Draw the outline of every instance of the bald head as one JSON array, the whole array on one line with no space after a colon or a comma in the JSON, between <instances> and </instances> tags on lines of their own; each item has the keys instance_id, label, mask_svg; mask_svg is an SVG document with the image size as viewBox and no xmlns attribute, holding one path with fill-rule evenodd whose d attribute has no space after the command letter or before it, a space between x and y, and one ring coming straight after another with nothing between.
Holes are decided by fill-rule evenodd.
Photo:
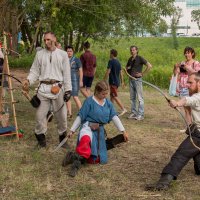
<instances>
[{"instance_id":1,"label":"bald head","mask_svg":"<svg viewBox=\"0 0 200 200\"><path fill-rule=\"evenodd\" d=\"M50 51L51 51L55 50L56 46L55 47L56 41L56 37L54 33L50 32L46 32L45 34L44 32L44 38L45 48Z\"/></svg>"}]
</instances>

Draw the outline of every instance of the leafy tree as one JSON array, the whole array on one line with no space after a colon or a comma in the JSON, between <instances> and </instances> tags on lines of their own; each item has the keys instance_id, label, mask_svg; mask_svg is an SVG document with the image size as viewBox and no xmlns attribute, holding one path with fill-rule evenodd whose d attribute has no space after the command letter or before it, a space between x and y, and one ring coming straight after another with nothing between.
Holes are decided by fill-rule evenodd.
<instances>
[{"instance_id":1,"label":"leafy tree","mask_svg":"<svg viewBox=\"0 0 200 200\"><path fill-rule=\"evenodd\" d=\"M64 44L72 44L76 47L76 51L81 50L83 42L90 38L104 40L106 36L114 37L125 36L131 36L136 35L140 32L148 31L152 31L154 27L159 25L162 16L170 15L173 10L173 4L174 0L123 0L125 1L117 0L43 0L2 0L9 4L10 8L15 9L18 14L21 13L21 20L17 29L17 31L22 31L24 41L30 43L29 52L32 52L34 45L41 45L41 36L44 31L49 30L54 31ZM9 7L6 11L9 12Z\"/></svg>"},{"instance_id":2,"label":"leafy tree","mask_svg":"<svg viewBox=\"0 0 200 200\"><path fill-rule=\"evenodd\" d=\"M200 28L200 9L196 10L193 10L191 13L192 19L197 23L199 30Z\"/></svg>"},{"instance_id":3,"label":"leafy tree","mask_svg":"<svg viewBox=\"0 0 200 200\"><path fill-rule=\"evenodd\" d=\"M176 31L178 23L179 23L179 20L182 15L182 9L178 8L177 8L174 12L171 23L171 30L173 41L174 48L177 50L179 45L178 43Z\"/></svg>"}]
</instances>

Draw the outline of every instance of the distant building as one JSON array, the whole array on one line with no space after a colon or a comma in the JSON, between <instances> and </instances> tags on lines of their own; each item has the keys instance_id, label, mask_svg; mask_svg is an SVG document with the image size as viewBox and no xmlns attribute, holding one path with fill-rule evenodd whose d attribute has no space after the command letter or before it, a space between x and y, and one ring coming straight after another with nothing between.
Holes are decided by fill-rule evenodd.
<instances>
[{"instance_id":1,"label":"distant building","mask_svg":"<svg viewBox=\"0 0 200 200\"><path fill-rule=\"evenodd\" d=\"M200 30L198 28L197 23L192 20L191 13L194 10L200 9L200 0L175 0L175 4L174 2L175 7L180 8L182 11L181 15L182 15L179 20L179 23L177 27L177 35L183 36L184 35L189 35L200 34ZM167 17L165 19L169 27L170 27L171 23L171 21L172 17ZM169 28L168 33L171 33L171 29Z\"/></svg>"}]
</instances>

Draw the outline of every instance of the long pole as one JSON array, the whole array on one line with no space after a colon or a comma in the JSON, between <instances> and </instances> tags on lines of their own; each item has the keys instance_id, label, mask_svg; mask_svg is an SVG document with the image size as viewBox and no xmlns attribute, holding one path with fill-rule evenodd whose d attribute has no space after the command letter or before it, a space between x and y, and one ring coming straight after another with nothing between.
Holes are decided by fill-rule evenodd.
<instances>
[{"instance_id":1,"label":"long pole","mask_svg":"<svg viewBox=\"0 0 200 200\"><path fill-rule=\"evenodd\" d=\"M19 137L18 128L16 114L15 103L13 93L13 89L12 84L11 77L8 76L8 81L9 89L11 100L11 105L13 113L14 122L15 126L15 133L17 137L17 140L19 140ZM8 62L8 57L7 42L7 37L6 39L7 34L8 33L4 32L4 49L5 47L4 51L5 53L4 57L5 67L4 65L5 69L5 72L10 75L9 63Z\"/></svg>"}]
</instances>

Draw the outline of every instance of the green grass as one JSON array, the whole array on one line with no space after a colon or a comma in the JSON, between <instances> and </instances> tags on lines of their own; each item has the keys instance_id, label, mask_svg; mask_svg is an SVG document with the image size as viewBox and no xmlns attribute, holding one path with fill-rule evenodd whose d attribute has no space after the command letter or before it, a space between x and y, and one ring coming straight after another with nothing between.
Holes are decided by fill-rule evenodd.
<instances>
[{"instance_id":1,"label":"green grass","mask_svg":"<svg viewBox=\"0 0 200 200\"><path fill-rule=\"evenodd\" d=\"M58 136L55 123L55 119L48 124L47 143L47 149L36 149L36 140L34 136L35 117L35 110L23 96L19 95L19 91L15 91L14 96L19 102L16 106L18 125L19 128L24 130L24 137L17 142L14 137L0 137L0 172L0 199L11 200L25 200L29 199L50 200L60 199L73 200L88 199L103 200L156 199L160 200L167 199L185 200L188 199L198 199L199 193L199 177L194 176L193 163L191 162L183 169L178 179L172 186L168 192L146 192L144 189L146 183L151 183L157 180L162 169L167 163L170 157L186 135L179 134L178 130L185 128L182 120L174 109L170 109L166 100L153 89L144 87L145 109L145 121L128 120L127 115L120 117L129 135L129 143L124 144L108 152L109 162L105 165L87 165L82 167L75 178L70 178L68 174L70 166L62 167L61 164L67 149L61 149L57 152L52 152L58 144ZM120 91L119 96L126 108L130 110L129 92ZM118 132L112 122L105 127L109 137L115 136ZM74 150L77 138L75 134L69 141L70 150ZM73 101L73 120L75 117L77 109ZM72 125L72 121L68 121L69 127ZM84 97L80 96L82 102Z\"/></svg>"},{"instance_id":2,"label":"green grass","mask_svg":"<svg viewBox=\"0 0 200 200\"><path fill-rule=\"evenodd\" d=\"M129 47L132 45L135 45L139 47L139 54L142 56L152 64L153 68L150 73L145 76L144 79L160 87L165 88L169 88L169 80L171 76L173 67L175 63L180 62L184 59L183 51L186 46L190 46L195 49L197 54L196 59L199 60L200 58L200 38L178 38L179 46L178 50L173 49L173 43L172 38L160 38L156 37L142 38L137 38L129 37L131 38L111 39L107 39L104 41L99 42L95 41L91 41L91 49L97 57L97 68L96 79L102 79L105 73L107 65L109 59L109 55L110 49L115 48L118 52L118 58L124 68L130 55ZM25 54L20 58L10 58L9 61L11 68L22 68L29 69L33 61L34 55L29 55ZM76 55L79 57L81 52ZM127 76L126 81L127 83Z\"/></svg>"}]
</instances>

